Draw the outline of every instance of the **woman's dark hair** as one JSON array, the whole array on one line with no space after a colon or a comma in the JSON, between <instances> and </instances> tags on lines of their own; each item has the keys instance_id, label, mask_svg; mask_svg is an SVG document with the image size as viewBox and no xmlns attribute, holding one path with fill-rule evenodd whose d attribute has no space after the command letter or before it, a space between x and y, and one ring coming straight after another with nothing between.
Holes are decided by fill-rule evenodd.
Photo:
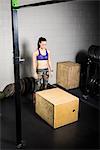
<instances>
[{"instance_id":1,"label":"woman's dark hair","mask_svg":"<svg viewBox=\"0 0 100 150\"><path fill-rule=\"evenodd\" d=\"M43 41L47 41L44 37L40 37L38 41L38 45L37 43L38 49L40 48L39 42L40 43Z\"/></svg>"}]
</instances>

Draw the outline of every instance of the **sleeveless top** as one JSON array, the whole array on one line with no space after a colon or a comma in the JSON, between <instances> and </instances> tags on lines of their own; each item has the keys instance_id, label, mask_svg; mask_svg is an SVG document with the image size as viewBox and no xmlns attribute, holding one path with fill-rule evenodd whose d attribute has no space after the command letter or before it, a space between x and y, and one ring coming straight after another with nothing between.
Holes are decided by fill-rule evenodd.
<instances>
[{"instance_id":1,"label":"sleeveless top","mask_svg":"<svg viewBox=\"0 0 100 150\"><path fill-rule=\"evenodd\" d=\"M43 55L41 54L39 49L38 48L39 55L38 53L37 60L48 60L48 53L46 49L46 55Z\"/></svg>"}]
</instances>

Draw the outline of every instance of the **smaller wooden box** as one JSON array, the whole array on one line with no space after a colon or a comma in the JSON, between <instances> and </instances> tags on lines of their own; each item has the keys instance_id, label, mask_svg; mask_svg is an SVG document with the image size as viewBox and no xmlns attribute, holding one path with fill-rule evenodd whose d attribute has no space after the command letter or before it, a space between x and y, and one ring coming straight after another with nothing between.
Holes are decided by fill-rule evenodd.
<instances>
[{"instance_id":1,"label":"smaller wooden box","mask_svg":"<svg viewBox=\"0 0 100 150\"><path fill-rule=\"evenodd\" d=\"M63 61L65 62L59 62L57 63L56 78L56 83L61 86L67 89L71 89L79 87L80 75L80 64L68 61Z\"/></svg>"},{"instance_id":2,"label":"smaller wooden box","mask_svg":"<svg viewBox=\"0 0 100 150\"><path fill-rule=\"evenodd\" d=\"M54 128L57 128L68 124L74 122L78 120L79 101L79 98L70 94L59 88L55 88L51 89L45 90L37 92L36 93L36 97L35 112L50 125Z\"/></svg>"}]
</instances>

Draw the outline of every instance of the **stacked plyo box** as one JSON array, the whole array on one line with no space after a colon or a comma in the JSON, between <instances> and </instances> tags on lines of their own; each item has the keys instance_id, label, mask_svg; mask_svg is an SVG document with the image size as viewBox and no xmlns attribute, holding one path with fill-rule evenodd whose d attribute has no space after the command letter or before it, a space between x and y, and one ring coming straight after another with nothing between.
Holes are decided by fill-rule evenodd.
<instances>
[{"instance_id":1,"label":"stacked plyo box","mask_svg":"<svg viewBox=\"0 0 100 150\"><path fill-rule=\"evenodd\" d=\"M79 87L80 77L80 64L69 61L65 61L63 62L59 62L57 63L56 74L56 81L57 85L59 85L65 88L66 89L71 89Z\"/></svg>"},{"instance_id":2,"label":"stacked plyo box","mask_svg":"<svg viewBox=\"0 0 100 150\"><path fill-rule=\"evenodd\" d=\"M54 128L57 128L66 125L70 123L72 123L78 120L79 103L79 98L59 88L52 88L54 89L49 89L41 91L36 92L36 99L35 110L38 115L50 125Z\"/></svg>"}]
</instances>

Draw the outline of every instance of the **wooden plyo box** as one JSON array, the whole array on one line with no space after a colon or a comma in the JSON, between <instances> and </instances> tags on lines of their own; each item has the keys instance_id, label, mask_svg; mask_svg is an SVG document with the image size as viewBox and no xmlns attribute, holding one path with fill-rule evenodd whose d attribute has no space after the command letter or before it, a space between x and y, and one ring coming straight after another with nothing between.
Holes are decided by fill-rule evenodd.
<instances>
[{"instance_id":1,"label":"wooden plyo box","mask_svg":"<svg viewBox=\"0 0 100 150\"><path fill-rule=\"evenodd\" d=\"M54 89L49 89L41 91L36 92L36 97L35 112L50 125L54 128L57 128L68 124L74 122L78 120L79 101L79 98L78 98L59 88L52 88Z\"/></svg>"},{"instance_id":2,"label":"wooden plyo box","mask_svg":"<svg viewBox=\"0 0 100 150\"><path fill-rule=\"evenodd\" d=\"M65 61L63 62L59 62L57 63L56 74L56 83L61 86L67 89L71 89L79 87L80 75L80 64L69 61Z\"/></svg>"}]
</instances>

